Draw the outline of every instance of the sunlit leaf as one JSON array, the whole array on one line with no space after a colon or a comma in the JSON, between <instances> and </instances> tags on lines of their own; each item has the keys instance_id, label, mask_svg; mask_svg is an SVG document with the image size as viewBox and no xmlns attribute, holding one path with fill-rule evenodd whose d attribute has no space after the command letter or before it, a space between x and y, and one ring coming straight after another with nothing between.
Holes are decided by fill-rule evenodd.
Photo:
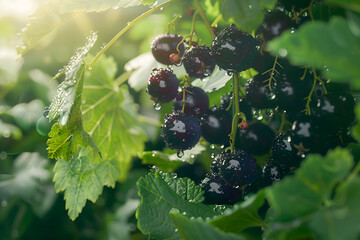
<instances>
[{"instance_id":1,"label":"sunlit leaf","mask_svg":"<svg viewBox=\"0 0 360 240\"><path fill-rule=\"evenodd\" d=\"M86 75L83 96L83 102L82 109L84 129L88 132L100 150L104 159L109 159L116 160L121 170L121 179L124 180L131 165L131 160L133 156L137 156L138 152L142 152L144 148L144 143L146 140L146 135L141 127L136 113L137 107L132 101L132 97L129 94L126 85L119 86L125 79L120 77L114 81L115 74L117 70L116 64L113 58L108 58L102 57Z\"/></svg>"},{"instance_id":2,"label":"sunlit leaf","mask_svg":"<svg viewBox=\"0 0 360 240\"><path fill-rule=\"evenodd\" d=\"M88 200L95 202L102 192L104 186L114 187L120 171L119 167L115 161L104 160L93 164L90 159L93 153L85 148L81 148L75 156L69 162L62 159L58 160L54 168L55 176L54 174L55 189L57 193L64 191L64 198L66 202L65 208L68 210L68 214L71 219L75 220L82 210Z\"/></svg>"}]
</instances>

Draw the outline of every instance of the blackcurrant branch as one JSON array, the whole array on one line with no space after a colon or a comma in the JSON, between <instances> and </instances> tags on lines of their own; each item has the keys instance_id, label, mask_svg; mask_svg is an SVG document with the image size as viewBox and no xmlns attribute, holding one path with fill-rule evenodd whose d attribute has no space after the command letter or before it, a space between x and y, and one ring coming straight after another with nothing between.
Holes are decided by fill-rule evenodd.
<instances>
[{"instance_id":1,"label":"blackcurrant branch","mask_svg":"<svg viewBox=\"0 0 360 240\"><path fill-rule=\"evenodd\" d=\"M139 16L132 21L127 24L125 28L123 28L120 32L116 34L110 42L103 48L101 50L94 58L88 66L88 68L92 68L95 63L106 50L115 43L115 41L119 38L125 33L139 21L143 19L145 17L159 10L164 8L165 6L179 0L172 0L168 1L158 5L155 7L144 13Z\"/></svg>"},{"instance_id":2,"label":"blackcurrant branch","mask_svg":"<svg viewBox=\"0 0 360 240\"><path fill-rule=\"evenodd\" d=\"M312 88L309 94L305 99L306 100L307 100L305 108L306 109L302 111L305 111L306 115L311 115L310 104L312 96L316 86L316 83L319 81L322 86L324 90L325 94L327 94L327 91L323 81L322 80L317 74L315 69L313 69L313 73L314 77L313 84Z\"/></svg>"}]
</instances>

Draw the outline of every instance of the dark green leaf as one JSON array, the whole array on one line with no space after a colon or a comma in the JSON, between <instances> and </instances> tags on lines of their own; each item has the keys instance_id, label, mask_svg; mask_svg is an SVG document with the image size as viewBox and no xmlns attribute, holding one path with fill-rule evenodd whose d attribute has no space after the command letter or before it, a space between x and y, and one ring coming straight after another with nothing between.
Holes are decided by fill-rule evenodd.
<instances>
[{"instance_id":1,"label":"dark green leaf","mask_svg":"<svg viewBox=\"0 0 360 240\"><path fill-rule=\"evenodd\" d=\"M263 220L259 217L258 212L259 208L263 205L265 200L265 196L264 191L259 191L256 195L252 195L243 202L239 204L235 204L233 208L229 208L225 210L224 214L210 221L210 224L220 229L225 232L239 233L245 229L250 227L259 226L263 226L264 224Z\"/></svg>"},{"instance_id":2,"label":"dark green leaf","mask_svg":"<svg viewBox=\"0 0 360 240\"><path fill-rule=\"evenodd\" d=\"M176 209L171 211L170 214L171 218L175 224L177 232L180 234L181 239L192 240L243 240L244 238L238 235L223 232L207 223L203 219L189 218L185 216Z\"/></svg>"},{"instance_id":3,"label":"dark green leaf","mask_svg":"<svg viewBox=\"0 0 360 240\"><path fill-rule=\"evenodd\" d=\"M162 177L172 190L178 194L181 198L190 202L199 203L200 203L204 200L203 196L204 192L201 187L195 184L195 182L188 178L177 178L177 174L162 173Z\"/></svg>"},{"instance_id":4,"label":"dark green leaf","mask_svg":"<svg viewBox=\"0 0 360 240\"><path fill-rule=\"evenodd\" d=\"M314 215L309 224L309 225L313 232L317 235L318 239L325 240L355 240L359 239L360 233L360 223L359 219L360 213L360 208L359 204L360 200L360 178L356 177L351 181L341 186L337 193L333 206L326 207L322 209Z\"/></svg>"},{"instance_id":5,"label":"dark green leaf","mask_svg":"<svg viewBox=\"0 0 360 240\"><path fill-rule=\"evenodd\" d=\"M88 199L94 203L102 192L104 186L114 187L120 171L116 161L111 161L105 160L95 163L93 163L89 160L94 157L92 152L85 148L80 148L76 156L74 156L69 162L62 159L58 160L54 168L55 176L54 174L55 189L57 193L64 191L64 199L66 200L66 204L65 208L68 210L68 214L71 219L75 220L82 210L86 203L87 199Z\"/></svg>"},{"instance_id":6,"label":"dark green leaf","mask_svg":"<svg viewBox=\"0 0 360 240\"><path fill-rule=\"evenodd\" d=\"M321 208L324 201L326 201L329 196L332 192L332 187L348 174L353 163L352 157L347 150L337 149L330 152L325 157L321 157L318 155L310 155L302 165L300 169L296 172L295 176L289 177L274 185L266 191L267 198L274 212L274 217L275 221L286 222L301 218L313 213Z\"/></svg>"},{"instance_id":7,"label":"dark green leaf","mask_svg":"<svg viewBox=\"0 0 360 240\"><path fill-rule=\"evenodd\" d=\"M311 65L322 69L325 65L329 69L322 73L327 77L337 81L347 81L351 80L351 84L356 88L360 88L360 68L357 66L360 61L360 37L354 35L345 19L338 17L333 17L329 23L321 22L316 22L304 24L299 30L294 33L287 32L270 42L268 46L274 53L283 56L287 55L291 62L297 65Z\"/></svg>"},{"instance_id":8,"label":"dark green leaf","mask_svg":"<svg viewBox=\"0 0 360 240\"><path fill-rule=\"evenodd\" d=\"M188 188L185 192L195 194L193 195L187 195L188 199L186 201L184 195L181 197L168 185L158 172L154 174L151 173L147 176L139 179L137 183L139 194L142 198L141 203L137 211L138 227L144 234L149 234L151 238L162 239L179 239L179 235L175 230L175 226L169 215L169 211L173 208L179 209L182 212L189 216L200 217L206 218L214 216L215 214L214 210L209 206L189 201L197 201L203 196L198 193L200 192L190 188L195 188L196 184L189 184Z\"/></svg>"},{"instance_id":9,"label":"dark green leaf","mask_svg":"<svg viewBox=\"0 0 360 240\"><path fill-rule=\"evenodd\" d=\"M124 180L131 165L131 158L144 150L144 143L146 140L146 136L139 122L137 112L138 106L134 104L126 86L125 85L119 86L127 78L123 79L122 76L115 80L114 79L117 69L116 64L113 58L101 57L91 71L86 73L83 95L82 109L84 130L86 130L99 148L104 159L112 160L113 159L117 161L121 171L120 179Z\"/></svg>"},{"instance_id":10,"label":"dark green leaf","mask_svg":"<svg viewBox=\"0 0 360 240\"><path fill-rule=\"evenodd\" d=\"M239 29L250 33L255 30L262 21L264 16L264 11L266 8L271 9L275 6L277 0L240 0L242 1L236 0L225 0L221 1L216 1L219 5L219 10L225 20L232 23L235 23Z\"/></svg>"}]
</instances>

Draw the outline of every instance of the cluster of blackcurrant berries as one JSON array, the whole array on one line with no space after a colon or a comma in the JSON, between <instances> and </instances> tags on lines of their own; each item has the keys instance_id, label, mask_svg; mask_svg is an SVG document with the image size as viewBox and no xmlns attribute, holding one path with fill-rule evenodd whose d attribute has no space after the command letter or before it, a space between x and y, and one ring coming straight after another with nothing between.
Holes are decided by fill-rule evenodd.
<instances>
[{"instance_id":1,"label":"cluster of blackcurrant berries","mask_svg":"<svg viewBox=\"0 0 360 240\"><path fill-rule=\"evenodd\" d=\"M284 30L294 29L307 20L296 14L314 1L279 1L279 7L266 12L263 22L255 32L255 37L238 29L232 25L220 31L214 40L211 47L194 45L188 46L182 37L175 34L166 34L158 36L152 43L152 52L156 60L167 65L183 64L189 77L180 91L180 82L171 70L163 68L153 69L148 84L147 91L156 103L166 103L174 100L174 113L167 115L164 121L161 134L167 146L180 152L195 147L201 136L210 143L227 147L231 141L235 141L234 147L221 153L214 158L210 167L211 171L201 184L205 192L205 204L233 204L241 200L243 196L278 181L288 174L292 174L308 153L326 154L327 150L340 146L344 147L354 140L348 133L355 119L354 107L355 102L348 85L329 82L322 78L316 69L309 67L294 67L285 59L272 56L266 50L266 42L282 34ZM229 95L223 96L219 107L214 106L209 109L209 100L207 94L200 88L192 86L190 78L205 78L213 72L215 65L234 74L253 68L259 73L249 80L245 87L245 91L238 104L241 113L247 118L238 120L236 140L229 137L233 126L233 117L229 110L235 100ZM253 114L267 115L263 112L270 112L266 124ZM270 156L263 165L256 161L256 156ZM291 14L295 14L296 19L290 18Z\"/></svg>"}]
</instances>

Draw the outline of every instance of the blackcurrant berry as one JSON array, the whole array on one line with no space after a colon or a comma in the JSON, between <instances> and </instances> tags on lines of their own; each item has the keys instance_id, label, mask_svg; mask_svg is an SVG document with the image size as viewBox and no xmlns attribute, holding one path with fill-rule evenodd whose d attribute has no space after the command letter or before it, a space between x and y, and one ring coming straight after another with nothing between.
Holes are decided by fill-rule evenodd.
<instances>
[{"instance_id":1,"label":"blackcurrant berry","mask_svg":"<svg viewBox=\"0 0 360 240\"><path fill-rule=\"evenodd\" d=\"M190 77L201 78L201 79L211 75L215 67L215 61L211 53L210 48L204 45L203 46L195 47L191 48L190 50L185 53L183 60L183 64L187 73Z\"/></svg>"},{"instance_id":2,"label":"blackcurrant berry","mask_svg":"<svg viewBox=\"0 0 360 240\"><path fill-rule=\"evenodd\" d=\"M181 43L183 39L182 37L176 34L163 34L158 36L152 41L151 47L152 53L155 59L160 63L167 65L171 65L175 64L171 61L170 56L172 54L177 54L181 57L183 56L185 48L183 43Z\"/></svg>"},{"instance_id":3,"label":"blackcurrant berry","mask_svg":"<svg viewBox=\"0 0 360 240\"><path fill-rule=\"evenodd\" d=\"M265 15L264 19L262 23L257 29L255 33L256 36L262 41L267 42L271 40L276 37L280 36L284 31L291 28L292 24L290 17L285 14L284 12L279 10L280 9L276 9L272 11L269 10Z\"/></svg>"},{"instance_id":4,"label":"blackcurrant berry","mask_svg":"<svg viewBox=\"0 0 360 240\"><path fill-rule=\"evenodd\" d=\"M205 198L203 203L206 204L234 204L242 199L242 193L240 188L236 188L225 182L225 181L221 175L215 174L209 174L202 182L200 186L201 186L204 191L204 196Z\"/></svg>"},{"instance_id":5,"label":"blackcurrant berry","mask_svg":"<svg viewBox=\"0 0 360 240\"><path fill-rule=\"evenodd\" d=\"M237 29L235 25L231 25L218 33L212 44L211 49L216 62L219 67L228 71L236 71L240 72L251 68L255 61L257 60L258 54L256 47L256 42L254 38L249 34L241 31Z\"/></svg>"},{"instance_id":6,"label":"blackcurrant berry","mask_svg":"<svg viewBox=\"0 0 360 240\"><path fill-rule=\"evenodd\" d=\"M226 182L233 186L244 186L250 184L254 179L256 175L257 166L256 165L256 161L251 155L243 151L235 150L232 152L228 151L226 152L222 152L219 157L219 160L221 164L220 168L220 172Z\"/></svg>"},{"instance_id":7,"label":"blackcurrant berry","mask_svg":"<svg viewBox=\"0 0 360 240\"><path fill-rule=\"evenodd\" d=\"M223 109L212 107L206 113L203 117L201 123L201 127L202 135L205 139L207 141L212 144L225 145L229 145L229 135L231 131L232 125L232 118L231 114Z\"/></svg>"},{"instance_id":8,"label":"blackcurrant berry","mask_svg":"<svg viewBox=\"0 0 360 240\"><path fill-rule=\"evenodd\" d=\"M209 107L209 98L205 91L198 87L192 86L186 86L182 91L178 93L174 103L174 110L177 111L181 111L183 107L184 102L183 100L183 96L185 93L185 106L184 113L192 115L196 117L202 116L208 109Z\"/></svg>"},{"instance_id":9,"label":"blackcurrant berry","mask_svg":"<svg viewBox=\"0 0 360 240\"><path fill-rule=\"evenodd\" d=\"M266 186L268 186L275 182L279 181L285 176L290 173L290 168L289 168L286 166L277 161L273 158L269 158L266 162L262 170L262 174L263 184Z\"/></svg>"},{"instance_id":10,"label":"blackcurrant berry","mask_svg":"<svg viewBox=\"0 0 360 240\"><path fill-rule=\"evenodd\" d=\"M193 115L188 115L180 112L176 112L172 114L165 117L164 124L162 127L162 131L161 135L165 143L170 149L185 150L193 148L197 144L199 140L201 135L201 131L199 121L192 116Z\"/></svg>"},{"instance_id":11,"label":"blackcurrant berry","mask_svg":"<svg viewBox=\"0 0 360 240\"><path fill-rule=\"evenodd\" d=\"M251 106L256 109L262 109L275 107L276 103L275 102L275 97L268 86L266 81L270 79L270 73L265 73L267 74L258 74L253 78L248 81L246 88L246 98ZM272 88L273 88L275 83L273 80L271 84Z\"/></svg>"},{"instance_id":12,"label":"blackcurrant berry","mask_svg":"<svg viewBox=\"0 0 360 240\"><path fill-rule=\"evenodd\" d=\"M288 133L283 132L283 133L278 134L274 140L271 147L272 153L272 157L277 161L282 164L288 167L297 167L302 159L301 154L298 155L298 150L293 144L290 134Z\"/></svg>"},{"instance_id":13,"label":"blackcurrant berry","mask_svg":"<svg viewBox=\"0 0 360 240\"><path fill-rule=\"evenodd\" d=\"M258 156L263 155L269 152L270 149L273 141L275 137L275 134L272 129L268 126L262 123L258 122L252 122L248 127L248 128L240 133L240 143L239 147L250 154L256 155Z\"/></svg>"},{"instance_id":14,"label":"blackcurrant berry","mask_svg":"<svg viewBox=\"0 0 360 240\"><path fill-rule=\"evenodd\" d=\"M156 68L152 70L152 72L148 81L148 86L146 90L147 92L155 102L167 103L174 99L177 96L179 84L179 81L174 73L170 70L165 69L161 68Z\"/></svg>"}]
</instances>

